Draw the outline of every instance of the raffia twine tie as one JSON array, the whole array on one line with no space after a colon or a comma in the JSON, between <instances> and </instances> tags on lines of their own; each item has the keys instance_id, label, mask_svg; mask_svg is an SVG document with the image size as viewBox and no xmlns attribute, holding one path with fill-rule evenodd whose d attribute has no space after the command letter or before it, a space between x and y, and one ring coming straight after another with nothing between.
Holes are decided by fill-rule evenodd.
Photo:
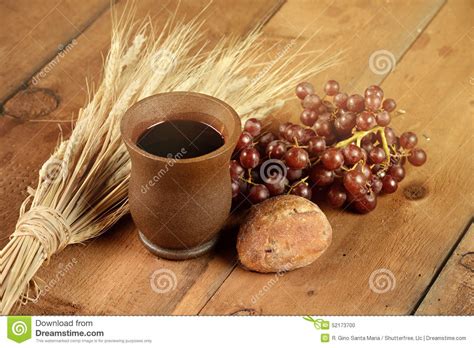
<instances>
[{"instance_id":1,"label":"raffia twine tie","mask_svg":"<svg viewBox=\"0 0 474 348\"><path fill-rule=\"evenodd\" d=\"M45 259L49 259L53 254L63 249L67 246L71 236L71 229L62 215L53 208L42 206L34 206L27 211L22 213L16 225L15 231L9 238L27 236L31 236L37 239L40 243L44 251Z\"/></svg>"}]
</instances>

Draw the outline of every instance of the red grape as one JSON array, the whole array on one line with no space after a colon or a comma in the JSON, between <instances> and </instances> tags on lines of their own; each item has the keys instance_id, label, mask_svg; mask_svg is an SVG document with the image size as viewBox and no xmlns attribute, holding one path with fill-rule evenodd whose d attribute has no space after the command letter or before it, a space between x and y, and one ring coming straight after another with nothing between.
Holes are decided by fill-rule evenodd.
<instances>
[{"instance_id":1,"label":"red grape","mask_svg":"<svg viewBox=\"0 0 474 348\"><path fill-rule=\"evenodd\" d=\"M345 173L343 179L343 184L345 188L350 194L356 198L365 193L366 189L367 180L365 176L359 171L355 170L352 170Z\"/></svg>"},{"instance_id":2,"label":"red grape","mask_svg":"<svg viewBox=\"0 0 474 348\"><path fill-rule=\"evenodd\" d=\"M288 167L287 170L286 178L287 178L289 182L293 182L297 180L301 179L301 178L303 174L303 170L301 169L292 169Z\"/></svg>"},{"instance_id":3,"label":"red grape","mask_svg":"<svg viewBox=\"0 0 474 348\"><path fill-rule=\"evenodd\" d=\"M287 146L284 141L278 140L274 140L269 143L266 148L266 154L267 154L269 158L280 159L284 156L287 150Z\"/></svg>"},{"instance_id":4,"label":"red grape","mask_svg":"<svg viewBox=\"0 0 474 348\"><path fill-rule=\"evenodd\" d=\"M239 159L242 166L247 169L254 168L259 164L260 159L260 155L259 153L255 148L251 147L247 147L241 151Z\"/></svg>"},{"instance_id":5,"label":"red grape","mask_svg":"<svg viewBox=\"0 0 474 348\"><path fill-rule=\"evenodd\" d=\"M248 195L248 199L254 204L258 204L258 203L262 202L270 197L270 193L266 186L262 184L257 184L252 186L250 190Z\"/></svg>"},{"instance_id":6,"label":"red grape","mask_svg":"<svg viewBox=\"0 0 474 348\"><path fill-rule=\"evenodd\" d=\"M323 153L321 157L321 161L325 168L329 169L330 170L334 170L339 168L343 165L344 161L344 157L342 153L339 149L333 148L329 148Z\"/></svg>"},{"instance_id":7,"label":"red grape","mask_svg":"<svg viewBox=\"0 0 474 348\"><path fill-rule=\"evenodd\" d=\"M342 136L348 136L352 134L352 131L356 124L356 116L354 113L350 112L345 112L335 119L334 124L337 133Z\"/></svg>"},{"instance_id":8,"label":"red grape","mask_svg":"<svg viewBox=\"0 0 474 348\"><path fill-rule=\"evenodd\" d=\"M235 180L236 180L243 175L244 171L245 171L238 161L234 160L233 159L230 163L229 167L230 167L231 178Z\"/></svg>"},{"instance_id":9,"label":"red grape","mask_svg":"<svg viewBox=\"0 0 474 348\"><path fill-rule=\"evenodd\" d=\"M287 178L283 178L280 180L269 180L269 182L265 183L265 185L272 196L275 196L280 195L284 193L289 182Z\"/></svg>"},{"instance_id":10,"label":"red grape","mask_svg":"<svg viewBox=\"0 0 474 348\"><path fill-rule=\"evenodd\" d=\"M259 147L260 147L265 150L270 142L274 141L275 140L275 136L274 134L270 132L266 132L260 137L259 142Z\"/></svg>"},{"instance_id":11,"label":"red grape","mask_svg":"<svg viewBox=\"0 0 474 348\"><path fill-rule=\"evenodd\" d=\"M324 138L319 136L311 137L308 143L308 153L312 156L318 155L325 151L326 147L326 142Z\"/></svg>"},{"instance_id":12,"label":"red grape","mask_svg":"<svg viewBox=\"0 0 474 348\"><path fill-rule=\"evenodd\" d=\"M363 155L362 154L362 150L357 146L353 144L349 144L349 145L345 147L342 151L344 158L344 163L351 166L355 164L361 160Z\"/></svg>"},{"instance_id":13,"label":"red grape","mask_svg":"<svg viewBox=\"0 0 474 348\"><path fill-rule=\"evenodd\" d=\"M383 162L386 158L386 154L384 150L382 148L378 147L374 147L369 153L369 158L372 164L379 164Z\"/></svg>"},{"instance_id":14,"label":"red grape","mask_svg":"<svg viewBox=\"0 0 474 348\"><path fill-rule=\"evenodd\" d=\"M334 80L331 80L327 81L324 87L324 89L325 93L329 96L335 96L339 91L339 89L340 87L338 82Z\"/></svg>"},{"instance_id":15,"label":"red grape","mask_svg":"<svg viewBox=\"0 0 474 348\"><path fill-rule=\"evenodd\" d=\"M356 94L352 94L347 100L347 108L348 110L354 112L358 112L356 113L363 111L365 106L365 102L364 98L360 95Z\"/></svg>"},{"instance_id":16,"label":"red grape","mask_svg":"<svg viewBox=\"0 0 474 348\"><path fill-rule=\"evenodd\" d=\"M396 143L397 142L396 135L393 129L389 127L385 127L384 130L385 135L388 145L391 145Z\"/></svg>"},{"instance_id":17,"label":"red grape","mask_svg":"<svg viewBox=\"0 0 474 348\"><path fill-rule=\"evenodd\" d=\"M376 114L376 121L378 125L383 127L387 126L390 122L391 121L391 117L389 113L386 111L381 111Z\"/></svg>"},{"instance_id":18,"label":"red grape","mask_svg":"<svg viewBox=\"0 0 474 348\"><path fill-rule=\"evenodd\" d=\"M366 179L369 180L372 178L372 172L369 166L369 165L361 163L360 163L355 166L354 170L356 170L363 174Z\"/></svg>"},{"instance_id":19,"label":"red grape","mask_svg":"<svg viewBox=\"0 0 474 348\"><path fill-rule=\"evenodd\" d=\"M382 181L378 178L379 177L373 176L370 182L371 189L375 194L379 194L382 189L383 183L382 185Z\"/></svg>"},{"instance_id":20,"label":"red grape","mask_svg":"<svg viewBox=\"0 0 474 348\"><path fill-rule=\"evenodd\" d=\"M244 131L243 131L240 136L236 145L236 150L239 151L252 144L253 140L253 138L248 132Z\"/></svg>"},{"instance_id":21,"label":"red grape","mask_svg":"<svg viewBox=\"0 0 474 348\"><path fill-rule=\"evenodd\" d=\"M372 96L376 96L380 98L381 99L383 99L384 93L382 89L379 86L375 85L370 85L365 91L364 96L367 97Z\"/></svg>"},{"instance_id":22,"label":"red grape","mask_svg":"<svg viewBox=\"0 0 474 348\"><path fill-rule=\"evenodd\" d=\"M308 144L310 139L314 137L316 137L316 133L313 129L309 128L305 128L304 131L304 136L301 140L301 144L306 145Z\"/></svg>"},{"instance_id":23,"label":"red grape","mask_svg":"<svg viewBox=\"0 0 474 348\"><path fill-rule=\"evenodd\" d=\"M360 213L365 214L375 209L377 202L377 197L375 193L369 190L365 194L360 196L352 202L352 205L355 210Z\"/></svg>"},{"instance_id":24,"label":"red grape","mask_svg":"<svg viewBox=\"0 0 474 348\"><path fill-rule=\"evenodd\" d=\"M302 100L303 99L308 95L314 93L314 88L312 84L307 82L302 82L297 85L295 92L298 98Z\"/></svg>"},{"instance_id":25,"label":"red grape","mask_svg":"<svg viewBox=\"0 0 474 348\"><path fill-rule=\"evenodd\" d=\"M286 139L285 137L287 128L293 124L289 122L285 122L285 123L279 125L278 130L278 134L280 139Z\"/></svg>"},{"instance_id":26,"label":"red grape","mask_svg":"<svg viewBox=\"0 0 474 348\"><path fill-rule=\"evenodd\" d=\"M309 161L309 156L307 152L307 151L302 148L296 147L292 148L286 152L285 157L285 161L288 166L292 169L302 169L306 167L308 165Z\"/></svg>"},{"instance_id":27,"label":"red grape","mask_svg":"<svg viewBox=\"0 0 474 348\"><path fill-rule=\"evenodd\" d=\"M319 107L321 103L321 98L317 95L313 94L308 94L303 100L302 102L302 106L306 109L315 110Z\"/></svg>"},{"instance_id":28,"label":"red grape","mask_svg":"<svg viewBox=\"0 0 474 348\"><path fill-rule=\"evenodd\" d=\"M378 110L381 106L382 102L382 99L375 95L370 95L365 98L365 105L368 110L374 111Z\"/></svg>"},{"instance_id":29,"label":"red grape","mask_svg":"<svg viewBox=\"0 0 474 348\"><path fill-rule=\"evenodd\" d=\"M373 114L369 112L364 111L357 115L356 120L356 125L358 130L366 131L376 126L377 123L375 118Z\"/></svg>"},{"instance_id":30,"label":"red grape","mask_svg":"<svg viewBox=\"0 0 474 348\"><path fill-rule=\"evenodd\" d=\"M405 170L403 166L401 165L392 165L388 171L388 174L394 178L397 182L400 182L404 179L405 175Z\"/></svg>"},{"instance_id":31,"label":"red grape","mask_svg":"<svg viewBox=\"0 0 474 348\"><path fill-rule=\"evenodd\" d=\"M315 123L314 126L314 130L316 131L317 135L326 137L332 134L332 126L330 121L318 119Z\"/></svg>"},{"instance_id":32,"label":"red grape","mask_svg":"<svg viewBox=\"0 0 474 348\"><path fill-rule=\"evenodd\" d=\"M367 156L369 152L370 154L370 151L374 148L374 144L371 142L361 143L361 148L367 152L367 154Z\"/></svg>"},{"instance_id":33,"label":"red grape","mask_svg":"<svg viewBox=\"0 0 474 348\"><path fill-rule=\"evenodd\" d=\"M333 101L336 106L341 109L345 110L347 107L347 101L348 97L347 93L339 93L335 95Z\"/></svg>"},{"instance_id":34,"label":"red grape","mask_svg":"<svg viewBox=\"0 0 474 348\"><path fill-rule=\"evenodd\" d=\"M314 110L306 109L304 109L301 114L300 117L300 121L305 125L309 127L312 127L316 121L318 117L318 116Z\"/></svg>"},{"instance_id":35,"label":"red grape","mask_svg":"<svg viewBox=\"0 0 474 348\"><path fill-rule=\"evenodd\" d=\"M426 162L427 158L425 151L419 148L413 148L415 149L411 150L411 154L409 155L408 160L412 165L416 166L420 166L424 164Z\"/></svg>"},{"instance_id":36,"label":"red grape","mask_svg":"<svg viewBox=\"0 0 474 348\"><path fill-rule=\"evenodd\" d=\"M251 118L247 120L244 125L244 130L254 137L258 136L260 133L262 128L262 124L258 119L254 118Z\"/></svg>"},{"instance_id":37,"label":"red grape","mask_svg":"<svg viewBox=\"0 0 474 348\"><path fill-rule=\"evenodd\" d=\"M240 187L238 181L232 180L231 184L232 192L232 198L233 198L237 197L240 192Z\"/></svg>"},{"instance_id":38,"label":"red grape","mask_svg":"<svg viewBox=\"0 0 474 348\"><path fill-rule=\"evenodd\" d=\"M310 178L315 185L320 187L329 185L333 183L334 179L334 172L327 169L320 165L315 165L317 166L312 167L310 171Z\"/></svg>"},{"instance_id":39,"label":"red grape","mask_svg":"<svg viewBox=\"0 0 474 348\"><path fill-rule=\"evenodd\" d=\"M297 195L307 199L310 200L312 196L312 192L307 183L303 182L296 184L292 189L291 188L290 194Z\"/></svg>"},{"instance_id":40,"label":"red grape","mask_svg":"<svg viewBox=\"0 0 474 348\"><path fill-rule=\"evenodd\" d=\"M388 98L383 101L382 107L385 111L390 112L394 111L396 107L396 103L395 100Z\"/></svg>"},{"instance_id":41,"label":"red grape","mask_svg":"<svg viewBox=\"0 0 474 348\"><path fill-rule=\"evenodd\" d=\"M400 139L400 144L403 148L407 149L411 149L415 147L417 144L418 140L416 134L412 132L405 132L401 134Z\"/></svg>"},{"instance_id":42,"label":"red grape","mask_svg":"<svg viewBox=\"0 0 474 348\"><path fill-rule=\"evenodd\" d=\"M390 175L385 175L382 180L382 184L383 184L382 188L382 192L390 194L395 192L397 190L398 186L398 184L396 180Z\"/></svg>"},{"instance_id":43,"label":"red grape","mask_svg":"<svg viewBox=\"0 0 474 348\"><path fill-rule=\"evenodd\" d=\"M304 138L305 134L304 132L304 128L299 125L294 125L287 127L285 134L285 138L290 142L296 142L301 143Z\"/></svg>"},{"instance_id":44,"label":"red grape","mask_svg":"<svg viewBox=\"0 0 474 348\"><path fill-rule=\"evenodd\" d=\"M332 207L337 208L342 207L347 199L347 195L345 190L343 186L339 183L334 183L330 188L328 192L327 193L327 197L328 201Z\"/></svg>"}]
</instances>

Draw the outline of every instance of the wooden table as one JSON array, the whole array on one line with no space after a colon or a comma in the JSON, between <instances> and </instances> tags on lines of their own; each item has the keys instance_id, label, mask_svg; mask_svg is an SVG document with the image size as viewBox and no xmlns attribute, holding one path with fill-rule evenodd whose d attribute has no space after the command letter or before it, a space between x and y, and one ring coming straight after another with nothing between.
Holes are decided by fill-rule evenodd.
<instances>
[{"instance_id":1,"label":"wooden table","mask_svg":"<svg viewBox=\"0 0 474 348\"><path fill-rule=\"evenodd\" d=\"M215 0L208 8L207 35L211 41L231 33L244 34L260 22L265 22L264 35L269 42L281 40L283 46L294 39L297 46L313 35L306 49L324 49L327 55L346 48L345 63L310 80L320 87L329 77L341 81L345 90L362 92L367 85L378 83L408 112L392 120L397 130L412 130L419 134L421 146L427 150L429 159L424 167L410 169L397 194L381 198L375 212L362 216L323 207L334 229L333 243L327 252L311 266L282 275L263 275L242 270L237 265L232 231L228 231L214 254L188 261L174 262L155 258L140 245L133 222L128 216L101 237L84 245L71 246L55 257L39 274L48 286L37 303L22 307L16 312L26 314L297 314L474 314L474 230L471 226L473 213L473 116L474 102L472 0L373 1L369 0L347 1ZM67 137L70 132L70 119L86 101L85 77L99 79L103 53L107 51L110 32L109 0L74 1L70 0L36 2L11 0L0 3L0 22L3 28L0 38L0 100L4 109L0 119L0 208L1 246L13 229L28 185L35 186L38 169L51 153L61 129ZM177 1L138 1L138 15L153 14L158 26L175 11ZM378 50L386 50L395 58L396 68L389 73L378 75L369 68L369 57ZM174 289L162 294L153 291L150 280L155 271L166 269L176 276ZM207 0L183 1L177 11L178 18L191 18L207 4ZM391 284L387 292L373 291L369 278L388 269ZM299 109L296 103L288 103L282 114L298 119ZM46 72L42 78L31 80L42 68ZM58 54L69 42L72 46L66 54ZM123 9L124 0L114 5ZM278 54L278 45L269 57Z\"/></svg>"}]
</instances>

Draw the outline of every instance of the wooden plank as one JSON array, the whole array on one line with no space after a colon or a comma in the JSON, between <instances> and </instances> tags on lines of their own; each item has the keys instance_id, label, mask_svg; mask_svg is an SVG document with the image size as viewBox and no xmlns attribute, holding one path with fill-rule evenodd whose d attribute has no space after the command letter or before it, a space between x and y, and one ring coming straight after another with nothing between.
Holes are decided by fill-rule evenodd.
<instances>
[{"instance_id":1,"label":"wooden plank","mask_svg":"<svg viewBox=\"0 0 474 348\"><path fill-rule=\"evenodd\" d=\"M284 52L287 43L292 43L294 39L299 43L304 42L318 30L318 34L306 45L307 50L327 49L328 55L344 47L349 50L346 55L351 62L327 71L310 80L317 86L329 78L335 78L351 88L356 88L361 83L370 84L381 81L382 77L372 73L372 80L366 76L367 56L385 42L393 42L393 52L395 56L401 57L411 44L410 40L396 41L398 33L392 29L396 23L394 16L401 17L406 30L419 34L431 18L437 13L443 2L439 1L431 4L419 2L412 2L402 8L388 5L373 7L371 2L347 3L343 7L332 1L319 2L317 7L310 1L288 1L264 28L266 39L271 43L278 41L282 42L275 51L269 54L270 59L277 57L280 52ZM226 298L220 298L222 306L216 313L241 313L245 314L264 313L261 309L255 309L250 305L243 305L244 301L239 298L237 307ZM236 283L245 284L248 291L254 293L249 285L257 279L262 276L257 293L268 281L273 283L272 276L259 275L251 278L243 278L235 277ZM297 102L290 103L278 117L286 120L288 114L293 114L293 121L297 122L300 108ZM282 305L276 302L271 304L276 310ZM377 35L373 35L374 24L377 26ZM198 280L194 286L200 289ZM230 252L235 254L233 245ZM206 314L207 307L201 311ZM184 311L176 314L188 314ZM315 292L309 289L310 294ZM369 41L365 36L370 36ZM298 21L293 20L298 17ZM234 274L229 279L233 279ZM337 27L338 31L333 30Z\"/></svg>"},{"instance_id":2,"label":"wooden plank","mask_svg":"<svg viewBox=\"0 0 474 348\"><path fill-rule=\"evenodd\" d=\"M350 62L333 73L323 74L313 81L320 86L327 77L333 76L340 81L354 81L353 86L365 86L382 79L378 75L369 80L368 63L371 52L382 48L401 58L395 70L383 83L386 94L399 100L399 106L409 112L393 120L394 129L412 130L420 135L420 146L427 150L429 160L423 168L409 168L407 177L393 196L380 198L377 209L366 216L359 216L346 212L335 211L323 205L334 230L333 244L325 254L311 266L281 276L256 274L236 268L204 308L201 314L246 313L269 314L407 314L411 313L474 212L472 192L473 180L472 176L473 164L468 158L472 152L472 121L469 110L472 64L472 30L468 1L449 1L407 52L394 52L397 47L409 47L393 43L407 40L412 31L404 32L396 21L412 19L410 27L404 22L406 28L416 28L418 23L427 23L425 13L437 13L425 2L411 2L401 6L394 4L389 12L374 5L360 10L349 7L346 13L337 16L348 19L337 26L324 23L327 16L315 17L323 29L337 27L337 35L352 42L349 47ZM285 35L291 11L309 12L309 8L295 10L289 2L270 22L268 28L279 27L278 19L287 25L278 35ZM371 279L377 279L383 273L387 275L389 285L382 294ZM318 35L320 46L326 47L337 39L333 36L326 40ZM311 20L303 21L301 15L297 31ZM367 24L357 23L357 18L367 18ZM340 13L330 6L325 13ZM372 42L383 37L382 46ZM356 18L354 27L346 21Z\"/></svg>"},{"instance_id":3,"label":"wooden plank","mask_svg":"<svg viewBox=\"0 0 474 348\"><path fill-rule=\"evenodd\" d=\"M334 243L330 250L331 254L327 254L313 266L281 277L271 289L253 303L254 296L267 284L273 284L272 278L243 271L243 277L236 277L233 273L229 279L241 286L233 292L219 290L219 298L211 300L201 313L289 313L315 311L348 310L349 302L341 296L354 300L354 307L349 309L356 313L367 313L364 296L370 299L374 294L357 291L366 286L370 273L359 272L360 279L348 276L359 270L365 262L374 270L374 261L384 266L389 257L383 257L391 251L386 245L400 244L399 254L391 255L393 262L397 262L397 258L418 258L417 249L422 249L429 238L439 238L444 243L448 238L441 234L437 225L445 226L452 221L445 206L458 209L460 217L472 214L472 206L459 207L452 199L459 190L469 193L470 181L461 176L447 192L442 180L453 179L460 168L463 173L470 167L464 160L464 167L454 167L452 171L437 167L433 169L447 170L439 181L422 183L429 175L415 177L416 181L409 184L423 184L418 192L429 189L426 196L407 204L402 190L397 196L381 200L377 212L366 217L348 216L337 217L337 212L330 213L330 218L337 232ZM33 313L120 313L124 314L171 313L195 314L216 288L216 283L209 284L210 280L222 281L230 271L232 258L222 248L213 260L200 260L204 263L188 262L157 262L147 254L139 255L143 250L135 247L138 243L130 233L134 228L126 218L121 227L94 242L86 249L79 247L70 248L52 262L51 266L43 275L43 279L51 279L76 256L79 261L40 301L39 305L24 310ZM433 212L444 217L422 229L419 243L413 243L413 232L426 217L419 218L410 231L399 231L403 222L413 218L413 206L421 203L420 209L430 209L435 203L425 204L419 201L430 200L433 196L441 206ZM163 268L172 269L177 275L177 291L162 295L153 294L143 276L151 276L154 271ZM405 262L400 272L387 264L397 277L396 296L404 298L408 281L414 278L413 274L405 270L413 264ZM340 81L359 81L358 72L362 77L364 66L353 66L349 69L339 69L337 77ZM415 290L409 289L408 294L425 289L435 271L435 264L433 271L421 275ZM351 57L357 58L361 48L366 49L367 42L349 36L346 42L354 42ZM418 262L426 268L426 258L439 258L440 251L432 246L428 255L422 253L423 261ZM464 142L454 161L463 157L463 152L472 148L472 144ZM413 123L413 119L399 118L395 126L406 126ZM391 305L397 298L386 293L379 297ZM386 91L394 92L401 80L394 80L392 87L383 85ZM18 132L19 144L36 133L32 131L23 136ZM449 236L461 223L455 219L448 231ZM399 207L401 217L391 217L388 212ZM426 59L433 55L437 47L437 43L427 52ZM409 185L405 182L409 194L421 185ZM411 19L416 11L409 7L405 16ZM401 313L405 309L394 306L389 313ZM449 136L449 140L455 139L459 129L455 128ZM325 292L339 293L341 297L322 296ZM326 47L329 41L320 43L316 38L314 46ZM384 223L388 221L393 226L400 227L390 231ZM320 84L326 79L325 75L313 80ZM388 22L393 28L386 28L384 33L394 28L388 17L382 22ZM370 226L366 231L357 231L358 226ZM380 303L373 313L384 312ZM464 105L452 111L465 113ZM88 305L86 299L92 294L96 297ZM359 269L354 269L353 262L362 263ZM329 23L334 23L334 16L327 16ZM374 29L368 23L363 30ZM375 306L372 298L366 306ZM368 56L364 50L365 60L366 69ZM51 139L58 133L51 130ZM96 261L98 257L104 260L103 264ZM410 70L413 74L418 70L414 67ZM346 291L350 287L355 287L355 291ZM450 61L449 66L460 64ZM216 301L220 301L220 307L216 308ZM126 245L125 250L116 244ZM411 181L415 171L410 171ZM114 289L111 283L115 283L118 290ZM132 271L129 265L137 265ZM406 273L407 279L400 285ZM415 55L410 64L418 59ZM363 37L363 32L358 32L359 37ZM444 203L445 197L452 198ZM460 145L465 138L460 137ZM430 152L430 165L433 157ZM365 12L361 6L358 11ZM230 243L226 250L232 249ZM434 232L428 231L435 226ZM440 105L434 105L432 111ZM461 76L459 71L455 77ZM7 211L11 211L10 203Z\"/></svg>"},{"instance_id":4,"label":"wooden plank","mask_svg":"<svg viewBox=\"0 0 474 348\"><path fill-rule=\"evenodd\" d=\"M68 44L96 19L100 14L110 6L110 0L75 1L71 0L60 1L52 0L31 2L27 0L9 0L0 2L0 22L4 28L9 28L0 32L0 103L4 101L22 85L28 81L33 75L54 57Z\"/></svg>"},{"instance_id":5,"label":"wooden plank","mask_svg":"<svg viewBox=\"0 0 474 348\"><path fill-rule=\"evenodd\" d=\"M23 119L0 117L0 187L0 222L5 229L0 232L6 235L15 227L17 210L10 208L11 204L18 206L25 196L26 186L35 184L37 177L36 169L47 159L57 141L59 133L58 126L59 124L67 137L72 117L83 104L87 97L84 83L86 76L95 80L100 77L102 57L106 53L110 39L110 22L109 13L104 13L99 24L95 24L79 37L73 51L66 55L59 61L54 70L34 87L42 89L35 94L31 93L26 95L21 91L7 102L5 106L16 105L26 114L30 115L36 112L38 104L49 112L25 123ZM261 0L253 3L252 7L249 6L250 1L241 1L227 10L242 13L250 7L247 16L238 16L243 19L235 20L230 27L230 12L224 13L221 9L226 1L216 2L205 12L208 18L221 18L221 20L208 20L214 28L208 31L213 38L232 33L243 33L254 27L260 18L265 19L281 5L281 0ZM150 2L140 4L140 15L161 13L157 21L164 20L174 12L174 6L168 1L159 6ZM190 18L205 6L203 2L181 2L179 14L182 18ZM50 94L60 101L57 105L45 98L45 94ZM0 238L0 246L5 243L5 238ZM218 30L217 24L222 22L222 28Z\"/></svg>"},{"instance_id":6,"label":"wooden plank","mask_svg":"<svg viewBox=\"0 0 474 348\"><path fill-rule=\"evenodd\" d=\"M445 266L416 311L416 315L474 315L474 225L471 225L456 249L450 257Z\"/></svg>"},{"instance_id":7,"label":"wooden plank","mask_svg":"<svg viewBox=\"0 0 474 348\"><path fill-rule=\"evenodd\" d=\"M288 2L265 27L266 36L270 39L291 41L294 37L301 41L311 38L306 48L323 51L326 56L341 50L345 51L345 60L343 64L328 70L310 80L321 89L324 82L331 78L336 79L341 82L343 88L352 91L364 90L368 85L381 82L386 75L375 73L369 69L369 57L378 50L389 50L397 61L404 55L429 22L439 11L446 0L439 0L427 2L422 0L404 2L402 7L398 2L349 1L342 3L329 0L315 2L310 0L294 0ZM299 106L291 109L299 112ZM294 106L299 103L295 101Z\"/></svg>"},{"instance_id":8,"label":"wooden plank","mask_svg":"<svg viewBox=\"0 0 474 348\"><path fill-rule=\"evenodd\" d=\"M212 255L184 262L174 262L158 259L146 251L137 239L135 227L128 216L106 235L82 246L71 246L51 260L50 264L40 271L39 277L44 280L44 294L37 303L19 309L16 313L47 314L132 314L171 313L179 304L188 289L202 276L201 284L207 284L204 288L217 289L217 280L223 281L234 265L223 256ZM27 185L35 183L37 171L52 151L59 135L58 122L69 119L85 101L84 76L98 78L101 68L102 56L107 50L110 39L110 13L104 13L77 38L77 44L71 52L63 57L55 69L38 83L39 94L17 95L8 102L21 98L16 104L27 109L35 106L36 98L46 98L42 93L52 93L59 102L57 108L44 115L38 115L35 120L27 119L0 118L0 204L1 244L5 243L17 220L20 203L24 198ZM282 0L244 0L233 3L222 0L216 0L206 11L209 25L208 30L210 40L232 33L242 34L252 29L259 21L268 19L282 4ZM138 1L138 16L152 15L158 28L175 12L176 3L170 2L159 5L154 0ZM176 285L169 293L154 292L151 285L155 272L161 270L169 275ZM177 15L180 19L191 18L201 11L209 1L180 2ZM212 293L200 292L200 300L183 307L196 314ZM70 128L66 122L61 124L65 136L69 135ZM122 9L125 3L118 2L117 6Z\"/></svg>"}]
</instances>

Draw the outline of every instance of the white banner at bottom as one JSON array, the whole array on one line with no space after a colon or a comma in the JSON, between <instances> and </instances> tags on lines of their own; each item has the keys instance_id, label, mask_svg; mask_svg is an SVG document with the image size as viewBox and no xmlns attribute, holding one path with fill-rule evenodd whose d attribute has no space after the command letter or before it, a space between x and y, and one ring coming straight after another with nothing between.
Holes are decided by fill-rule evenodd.
<instances>
[{"instance_id":1,"label":"white banner at bottom","mask_svg":"<svg viewBox=\"0 0 474 348\"><path fill-rule=\"evenodd\" d=\"M200 346L225 348L242 347L310 347L413 347L474 347L474 317L457 317L435 316L424 317L382 316L361 317L341 316L295 316L199 316L107 316L103 317L91 316L18 316L0 317L0 347L17 347L20 342L22 347L63 347L80 345L84 347L185 347Z\"/></svg>"}]
</instances>

